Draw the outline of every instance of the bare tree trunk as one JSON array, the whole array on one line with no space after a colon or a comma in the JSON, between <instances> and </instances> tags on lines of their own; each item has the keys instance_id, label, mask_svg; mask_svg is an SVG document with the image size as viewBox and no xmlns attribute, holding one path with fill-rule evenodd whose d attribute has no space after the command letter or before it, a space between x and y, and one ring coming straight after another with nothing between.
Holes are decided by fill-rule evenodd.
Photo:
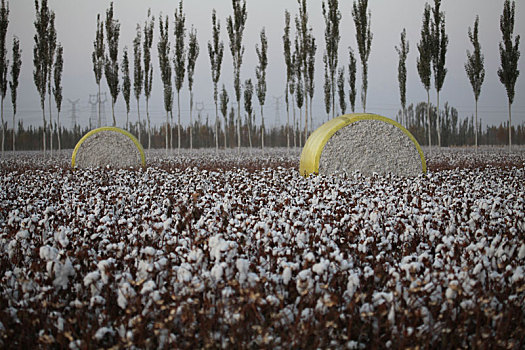
<instances>
[{"instance_id":1,"label":"bare tree trunk","mask_svg":"<svg viewBox=\"0 0 525 350\"><path fill-rule=\"evenodd\" d=\"M475 129L475 144L476 154L478 151L478 101L476 98L475 103L475 118L476 122Z\"/></svg>"},{"instance_id":2,"label":"bare tree trunk","mask_svg":"<svg viewBox=\"0 0 525 350\"><path fill-rule=\"evenodd\" d=\"M60 153L61 149L61 135L60 118L60 113L61 112L57 111L57 115L58 133L58 150Z\"/></svg>"},{"instance_id":3,"label":"bare tree trunk","mask_svg":"<svg viewBox=\"0 0 525 350\"><path fill-rule=\"evenodd\" d=\"M286 111L287 109L287 121L286 128L287 146L287 150L289 154L290 148L290 144L289 125L290 115L289 110L288 91L288 87L287 85L286 95L287 94L286 99L287 97Z\"/></svg>"},{"instance_id":4,"label":"bare tree trunk","mask_svg":"<svg viewBox=\"0 0 525 350\"><path fill-rule=\"evenodd\" d=\"M180 115L180 91L177 92L178 111L178 123L177 127L178 133L178 153L180 156L181 140Z\"/></svg>"},{"instance_id":5,"label":"bare tree trunk","mask_svg":"<svg viewBox=\"0 0 525 350\"><path fill-rule=\"evenodd\" d=\"M308 134L308 93L309 92L305 91L305 117L304 136L304 142L306 143L307 138Z\"/></svg>"},{"instance_id":6,"label":"bare tree trunk","mask_svg":"<svg viewBox=\"0 0 525 350\"><path fill-rule=\"evenodd\" d=\"M215 133L216 149L216 153L218 153L219 145L219 138L218 125L219 121L218 114L218 104L216 100L215 101L215 111L216 115L215 126Z\"/></svg>"},{"instance_id":7,"label":"bare tree trunk","mask_svg":"<svg viewBox=\"0 0 525 350\"><path fill-rule=\"evenodd\" d=\"M1 113L2 134L2 138L1 151L2 159L4 156L4 149L5 137L5 133L4 114L4 105L3 107L4 102L4 98L2 98L1 103L1 110L0 115Z\"/></svg>"},{"instance_id":8,"label":"bare tree trunk","mask_svg":"<svg viewBox=\"0 0 525 350\"><path fill-rule=\"evenodd\" d=\"M190 146L190 150L193 149L193 132L192 128L193 124L192 114L193 104L193 93L190 89L190 124L189 128Z\"/></svg>"},{"instance_id":9,"label":"bare tree trunk","mask_svg":"<svg viewBox=\"0 0 525 350\"><path fill-rule=\"evenodd\" d=\"M250 154L252 154L252 146L253 148L252 141L252 136L251 138L252 130L251 115L248 115L248 121L247 126L248 130L249 148Z\"/></svg>"},{"instance_id":10,"label":"bare tree trunk","mask_svg":"<svg viewBox=\"0 0 525 350\"><path fill-rule=\"evenodd\" d=\"M509 99L508 109L509 111L509 124L508 128L509 138L509 154L512 150L512 130L511 132L512 125L511 108L511 103Z\"/></svg>"},{"instance_id":11,"label":"bare tree trunk","mask_svg":"<svg viewBox=\"0 0 525 350\"><path fill-rule=\"evenodd\" d=\"M265 145L264 142L265 124L264 121L263 107L261 104L261 117L262 121L261 128L261 147L264 152Z\"/></svg>"},{"instance_id":12,"label":"bare tree trunk","mask_svg":"<svg viewBox=\"0 0 525 350\"><path fill-rule=\"evenodd\" d=\"M52 109L51 104L52 106L51 99L51 93L50 91L48 95L49 107L49 115L50 133L50 156L53 157L53 132L52 113Z\"/></svg>"},{"instance_id":13,"label":"bare tree trunk","mask_svg":"<svg viewBox=\"0 0 525 350\"><path fill-rule=\"evenodd\" d=\"M430 154L432 154L431 139L431 127L430 108L430 98L429 91L427 88L427 111L428 129L428 143L430 151Z\"/></svg>"},{"instance_id":14,"label":"bare tree trunk","mask_svg":"<svg viewBox=\"0 0 525 350\"><path fill-rule=\"evenodd\" d=\"M441 146L441 135L440 122L439 97L439 91L437 91L437 126L438 144L439 149Z\"/></svg>"},{"instance_id":15,"label":"bare tree trunk","mask_svg":"<svg viewBox=\"0 0 525 350\"><path fill-rule=\"evenodd\" d=\"M166 127L165 144L165 152L167 156L168 154L169 141L168 137L170 128L169 120L169 117L168 110L166 110Z\"/></svg>"},{"instance_id":16,"label":"bare tree trunk","mask_svg":"<svg viewBox=\"0 0 525 350\"><path fill-rule=\"evenodd\" d=\"M298 126L299 145L300 149L302 146L302 113L303 111L302 106L299 110L299 128Z\"/></svg>"},{"instance_id":17,"label":"bare tree trunk","mask_svg":"<svg viewBox=\"0 0 525 350\"><path fill-rule=\"evenodd\" d=\"M292 127L293 143L295 149L297 147L296 136L295 129L296 119L295 110L295 106L292 105L293 115Z\"/></svg>"},{"instance_id":18,"label":"bare tree trunk","mask_svg":"<svg viewBox=\"0 0 525 350\"><path fill-rule=\"evenodd\" d=\"M111 99L112 103L112 115L113 123L113 127L116 127L116 121L114 109L114 103L113 98Z\"/></svg>"},{"instance_id":19,"label":"bare tree trunk","mask_svg":"<svg viewBox=\"0 0 525 350\"><path fill-rule=\"evenodd\" d=\"M146 110L147 114L148 132L148 150L151 149L151 128L150 123L149 106L149 98L146 98Z\"/></svg>"},{"instance_id":20,"label":"bare tree trunk","mask_svg":"<svg viewBox=\"0 0 525 350\"><path fill-rule=\"evenodd\" d=\"M225 117L224 130L224 149L228 148L227 147L227 121Z\"/></svg>"},{"instance_id":21,"label":"bare tree trunk","mask_svg":"<svg viewBox=\"0 0 525 350\"><path fill-rule=\"evenodd\" d=\"M138 136L139 144L141 144L141 126L140 111L139 98L137 98L137 103L138 121L138 132L137 130Z\"/></svg>"},{"instance_id":22,"label":"bare tree trunk","mask_svg":"<svg viewBox=\"0 0 525 350\"><path fill-rule=\"evenodd\" d=\"M129 130L129 111L127 111L126 118L126 130L130 131Z\"/></svg>"},{"instance_id":23,"label":"bare tree trunk","mask_svg":"<svg viewBox=\"0 0 525 350\"><path fill-rule=\"evenodd\" d=\"M97 128L100 128L101 126L101 97L100 86L100 82L98 85L98 93L97 97L98 101L98 119Z\"/></svg>"},{"instance_id":24,"label":"bare tree trunk","mask_svg":"<svg viewBox=\"0 0 525 350\"><path fill-rule=\"evenodd\" d=\"M12 139L12 147L13 153L16 150L15 147L16 128L15 122L15 118L16 114L14 112L13 117L13 122Z\"/></svg>"},{"instance_id":25,"label":"bare tree trunk","mask_svg":"<svg viewBox=\"0 0 525 350\"><path fill-rule=\"evenodd\" d=\"M238 148L238 153L240 153L241 143L241 124L240 107L240 100L237 100L238 123L237 127L238 131L238 144L237 142Z\"/></svg>"},{"instance_id":26,"label":"bare tree trunk","mask_svg":"<svg viewBox=\"0 0 525 350\"><path fill-rule=\"evenodd\" d=\"M170 121L171 119L170 128L170 149L172 153L173 151L173 113L171 109L170 112Z\"/></svg>"},{"instance_id":27,"label":"bare tree trunk","mask_svg":"<svg viewBox=\"0 0 525 350\"><path fill-rule=\"evenodd\" d=\"M46 107L42 106L43 124L43 149L44 157L46 157L46 125L45 112L45 108Z\"/></svg>"}]
</instances>

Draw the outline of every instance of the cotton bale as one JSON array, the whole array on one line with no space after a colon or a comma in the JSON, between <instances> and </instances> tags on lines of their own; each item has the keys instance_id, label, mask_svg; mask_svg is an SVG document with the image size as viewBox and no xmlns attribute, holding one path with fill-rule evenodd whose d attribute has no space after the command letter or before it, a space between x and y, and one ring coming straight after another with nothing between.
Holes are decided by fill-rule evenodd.
<instances>
[{"instance_id":1,"label":"cotton bale","mask_svg":"<svg viewBox=\"0 0 525 350\"><path fill-rule=\"evenodd\" d=\"M322 125L310 135L302 151L300 162L300 172L304 177L313 174L330 175L338 173L353 173L357 171L366 176L370 176L375 173L383 175L389 173L399 176L415 176L426 172L426 162L422 149L412 134L400 124L388 118L373 114L346 114L333 119Z\"/></svg>"},{"instance_id":2,"label":"cotton bale","mask_svg":"<svg viewBox=\"0 0 525 350\"><path fill-rule=\"evenodd\" d=\"M108 166L114 168L130 168L145 167L145 156L143 148L137 139L130 133L122 129L115 127L102 127L90 131L80 139L73 152L72 159L72 168L104 167Z\"/></svg>"}]
</instances>

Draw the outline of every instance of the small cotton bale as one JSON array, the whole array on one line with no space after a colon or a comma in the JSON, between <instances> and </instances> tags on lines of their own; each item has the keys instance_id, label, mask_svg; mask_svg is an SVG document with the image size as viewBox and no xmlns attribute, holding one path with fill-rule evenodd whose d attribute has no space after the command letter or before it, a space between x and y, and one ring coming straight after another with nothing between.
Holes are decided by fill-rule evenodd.
<instances>
[{"instance_id":1,"label":"small cotton bale","mask_svg":"<svg viewBox=\"0 0 525 350\"><path fill-rule=\"evenodd\" d=\"M389 173L400 176L415 176L426 172L426 163L422 149L411 133L398 123L388 118L373 114L348 114L333 119L324 124L312 133L308 139L302 151L300 163L300 172L304 177L313 174L329 175L337 173L353 173L358 171L367 177L375 173L383 175Z\"/></svg>"},{"instance_id":2,"label":"small cotton bale","mask_svg":"<svg viewBox=\"0 0 525 350\"><path fill-rule=\"evenodd\" d=\"M92 130L82 137L75 147L72 157L72 168L104 167L108 166L114 168L145 167L145 157L143 148L137 139L128 132L122 129L114 127L104 127Z\"/></svg>"}]
</instances>

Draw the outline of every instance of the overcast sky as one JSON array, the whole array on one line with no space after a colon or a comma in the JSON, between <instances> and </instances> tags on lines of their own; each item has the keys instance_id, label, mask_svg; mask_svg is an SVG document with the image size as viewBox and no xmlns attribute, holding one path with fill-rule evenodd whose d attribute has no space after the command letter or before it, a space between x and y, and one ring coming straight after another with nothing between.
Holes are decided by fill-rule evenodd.
<instances>
[{"instance_id":1,"label":"overcast sky","mask_svg":"<svg viewBox=\"0 0 525 350\"><path fill-rule=\"evenodd\" d=\"M480 39L485 60L486 76L479 102L479 116L485 124L497 124L508 119L506 91L496 75L500 63L498 45L501 40L499 20L503 7L504 0L443 0L442 8L446 16L446 29L449 39L446 67L448 72L440 97L442 107L446 101L459 110L460 118L473 115L474 101L472 90L464 69L467 49L473 51L467 35L468 26L472 27L477 14L480 18ZM421 0L369 0L373 37L369 66L369 77L367 111L394 118L399 106L399 93L397 75L398 57L394 47L399 44L401 31L406 28L410 46L408 61L407 104L426 101L426 94L416 70L417 46L420 37L421 19L425 3ZM49 0L49 6L55 12L58 37L64 48L64 57L62 123L69 127L71 123L71 106L67 100L81 99L77 106L77 122L86 126L91 113L88 96L97 92L91 59L96 28L96 18L99 13L104 17L110 2L106 0ZM243 43L245 47L244 61L241 70L241 79L255 78L256 56L255 45L259 40L260 30L265 26L269 44L269 64L267 74L268 93L264 112L271 123L277 119L275 98L284 94L285 68L282 51L282 41L285 8L295 17L298 7L296 0L247 0L248 17ZM211 38L211 12L215 7L222 27L221 37L225 45L225 51L220 84L224 83L233 101L232 63L226 30L226 19L232 12L231 0L187 0L184 4L187 26L196 25L201 50L196 65L194 90L195 100L204 104L203 115L209 114L211 120L215 113L207 43ZM10 0L10 22L8 30L8 51L11 58L11 44L13 35L20 37L23 63L18 96L18 117L23 119L25 125L42 125L42 118L38 96L33 80L34 0ZM120 53L126 45L131 51L137 23L143 25L150 7L157 20L160 13L170 16L170 30L173 29L173 13L178 4L177 0L115 0L114 4L115 16L121 23ZM314 108L316 125L325 120L323 88L324 74L322 56L325 49L324 36L325 27L321 7L322 0L312 0L308 2L309 22L313 28L317 44ZM352 0L340 0L340 10L342 14L339 64L348 65L348 46L356 48L355 29L351 14ZM154 124L159 125L165 119L157 54L158 22L155 22L153 50L154 86L150 103L150 113ZM516 82L516 95L513 107L513 125L525 123L525 80L522 55L518 65L522 73ZM517 1L515 33L522 37L519 51L523 52L525 1ZM181 95L182 122L189 120L189 103L186 80ZM116 107L118 125L125 123L125 102L120 94ZM11 128L12 105L8 94L3 104ZM136 102L132 99L130 117L131 121L137 121ZM283 124L287 117L283 102L280 108L280 120ZM111 106L109 100L105 107L108 123L111 119ZM361 101L358 94L355 111L362 111ZM361 67L358 59L358 89L361 84L360 77ZM145 116L145 102L141 99L141 116ZM108 91L106 81L103 77L102 91ZM431 91L431 100L436 103L435 89ZM174 36L172 32L170 40L173 46Z\"/></svg>"}]
</instances>

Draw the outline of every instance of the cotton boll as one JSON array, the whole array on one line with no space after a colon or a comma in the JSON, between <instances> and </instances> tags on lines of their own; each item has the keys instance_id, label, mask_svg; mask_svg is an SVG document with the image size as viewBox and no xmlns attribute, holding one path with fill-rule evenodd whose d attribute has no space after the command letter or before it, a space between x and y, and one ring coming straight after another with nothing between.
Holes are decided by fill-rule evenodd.
<instances>
[{"instance_id":1,"label":"cotton boll","mask_svg":"<svg viewBox=\"0 0 525 350\"><path fill-rule=\"evenodd\" d=\"M143 284L143 286L140 292L142 295L148 294L154 291L156 287L156 283L154 281L150 280Z\"/></svg>"},{"instance_id":2,"label":"cotton boll","mask_svg":"<svg viewBox=\"0 0 525 350\"><path fill-rule=\"evenodd\" d=\"M58 251L56 248L52 247L45 245L47 246L44 246L40 247L39 252L40 258L46 261L52 261L56 259L58 255Z\"/></svg>"},{"instance_id":3,"label":"cotton boll","mask_svg":"<svg viewBox=\"0 0 525 350\"><path fill-rule=\"evenodd\" d=\"M347 292L349 297L352 298L360 284L359 275L355 273L351 273L348 279L347 286Z\"/></svg>"},{"instance_id":4,"label":"cotton boll","mask_svg":"<svg viewBox=\"0 0 525 350\"><path fill-rule=\"evenodd\" d=\"M250 260L238 258L236 262L236 266L239 274L239 283L243 284L246 280L247 275L249 268L250 262L248 261Z\"/></svg>"},{"instance_id":5,"label":"cotton boll","mask_svg":"<svg viewBox=\"0 0 525 350\"><path fill-rule=\"evenodd\" d=\"M211 270L211 275L213 278L215 282L219 282L222 279L224 271L223 270L222 266L218 263L216 263Z\"/></svg>"},{"instance_id":6,"label":"cotton boll","mask_svg":"<svg viewBox=\"0 0 525 350\"><path fill-rule=\"evenodd\" d=\"M290 267L285 267L285 268L282 275L283 282L286 286L289 283L292 277L292 271Z\"/></svg>"},{"instance_id":7,"label":"cotton boll","mask_svg":"<svg viewBox=\"0 0 525 350\"><path fill-rule=\"evenodd\" d=\"M520 260L525 258L525 244L522 244L518 253L518 259L520 259Z\"/></svg>"},{"instance_id":8,"label":"cotton boll","mask_svg":"<svg viewBox=\"0 0 525 350\"><path fill-rule=\"evenodd\" d=\"M66 289L68 285L69 277L75 276L75 270L68 256L63 264L58 262L54 264L54 272L55 278L53 282L54 286L59 288Z\"/></svg>"}]
</instances>

